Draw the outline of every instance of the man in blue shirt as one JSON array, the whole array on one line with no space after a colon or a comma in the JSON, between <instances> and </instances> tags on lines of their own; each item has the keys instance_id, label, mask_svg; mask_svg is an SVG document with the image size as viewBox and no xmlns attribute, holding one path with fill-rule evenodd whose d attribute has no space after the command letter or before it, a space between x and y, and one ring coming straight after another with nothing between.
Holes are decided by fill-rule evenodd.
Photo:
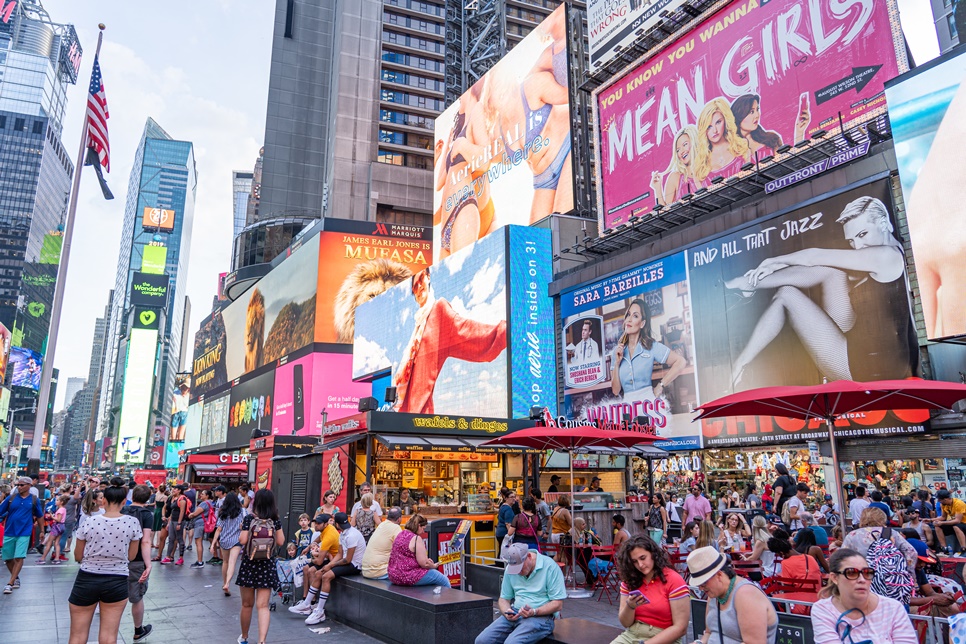
<instances>
[{"instance_id":1,"label":"man in blue shirt","mask_svg":"<svg viewBox=\"0 0 966 644\"><path fill-rule=\"evenodd\" d=\"M871 492L870 496L872 501L869 507L874 507L880 509L886 514L887 520L891 522L892 515L892 511L888 504L883 502L883 495L880 491L876 490Z\"/></svg>"},{"instance_id":2,"label":"man in blue shirt","mask_svg":"<svg viewBox=\"0 0 966 644\"><path fill-rule=\"evenodd\" d=\"M25 559L35 522L44 516L40 501L31 494L31 478L21 477L16 481L17 492L9 495L0 505L0 520L4 520L4 538L2 548L2 557L11 575L9 582L4 588L3 594L11 594L14 588L20 588L20 583L18 577Z\"/></svg>"},{"instance_id":3,"label":"man in blue shirt","mask_svg":"<svg viewBox=\"0 0 966 644\"><path fill-rule=\"evenodd\" d=\"M552 559L533 550L521 543L513 543L502 549L502 558L506 563L499 601L500 616L476 638L475 644L502 644L512 635L514 644L529 644L541 641L553 632L555 616L561 609L567 594L564 579L559 567Z\"/></svg>"}]
</instances>

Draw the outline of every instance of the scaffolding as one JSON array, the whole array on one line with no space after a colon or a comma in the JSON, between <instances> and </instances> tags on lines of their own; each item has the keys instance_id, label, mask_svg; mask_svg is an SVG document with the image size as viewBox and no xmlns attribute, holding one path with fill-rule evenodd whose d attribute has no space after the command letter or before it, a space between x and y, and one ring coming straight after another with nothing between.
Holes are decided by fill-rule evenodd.
<instances>
[{"instance_id":1,"label":"scaffolding","mask_svg":"<svg viewBox=\"0 0 966 644\"><path fill-rule=\"evenodd\" d=\"M475 83L507 53L506 14L506 0L447 0L445 12L445 104L452 104L470 87Z\"/></svg>"}]
</instances>

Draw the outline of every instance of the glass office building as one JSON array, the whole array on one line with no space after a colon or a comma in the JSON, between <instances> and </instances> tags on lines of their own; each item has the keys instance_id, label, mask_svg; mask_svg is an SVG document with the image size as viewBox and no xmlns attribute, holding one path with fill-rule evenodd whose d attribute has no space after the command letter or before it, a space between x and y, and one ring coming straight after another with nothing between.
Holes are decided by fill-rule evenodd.
<instances>
[{"instance_id":1,"label":"glass office building","mask_svg":"<svg viewBox=\"0 0 966 644\"><path fill-rule=\"evenodd\" d=\"M170 397L174 389L176 376L189 356L182 356L182 337L185 331L186 284L197 182L193 144L189 142L175 140L153 120L148 118L130 176L121 238L115 288L109 318L105 359L98 413L97 439L113 435L122 421L120 411L126 385L136 375L144 381L142 369L156 368L150 413L150 426L169 426L171 412ZM163 247L165 253L164 272L169 276L168 295L158 336L157 365L125 365L132 328L131 284L135 273L141 270L148 247ZM146 210L160 209L173 212L173 226L170 231L143 228ZM127 373L132 368L139 370L137 374Z\"/></svg>"},{"instance_id":2,"label":"glass office building","mask_svg":"<svg viewBox=\"0 0 966 644\"><path fill-rule=\"evenodd\" d=\"M41 357L45 354L64 223L74 167L61 141L67 86L76 82L82 51L73 26L54 23L38 1L17 2L5 23L0 20L0 321L13 332L12 345ZM35 415L28 410L14 414L13 427L24 432L24 444L32 443ZM16 409L32 407L37 396L36 390L28 387L15 387L9 407Z\"/></svg>"}]
</instances>

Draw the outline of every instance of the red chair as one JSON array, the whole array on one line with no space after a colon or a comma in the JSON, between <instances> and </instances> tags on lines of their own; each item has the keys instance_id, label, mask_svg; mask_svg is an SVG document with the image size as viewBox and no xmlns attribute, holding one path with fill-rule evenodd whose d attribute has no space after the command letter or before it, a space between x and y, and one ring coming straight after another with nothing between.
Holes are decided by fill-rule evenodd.
<instances>
[{"instance_id":1,"label":"red chair","mask_svg":"<svg viewBox=\"0 0 966 644\"><path fill-rule=\"evenodd\" d=\"M540 543L540 549L542 553L554 559L564 575L565 579L568 577L568 573L572 574L573 568L571 557L571 548L568 546L561 546L560 544L544 543Z\"/></svg>"},{"instance_id":2,"label":"red chair","mask_svg":"<svg viewBox=\"0 0 966 644\"><path fill-rule=\"evenodd\" d=\"M615 596L619 596L619 578L616 571L616 567L613 563L616 553L616 547L612 546L592 546L591 550L592 556L602 560L612 562L605 572L597 575L592 591L600 590L597 599L598 603L605 594L608 598L608 602L612 605L611 592L615 592Z\"/></svg>"},{"instance_id":3,"label":"red chair","mask_svg":"<svg viewBox=\"0 0 966 644\"><path fill-rule=\"evenodd\" d=\"M761 560L736 560L732 562L732 566L736 574L745 578L760 580L764 577Z\"/></svg>"},{"instance_id":4,"label":"red chair","mask_svg":"<svg viewBox=\"0 0 966 644\"><path fill-rule=\"evenodd\" d=\"M764 592L772 599L786 599L795 601L814 602L818 600L819 583L812 579L804 579L776 576L763 581ZM783 604L774 604L779 611L802 615L810 615L810 607L796 604L791 606L791 610L787 612Z\"/></svg>"}]
</instances>

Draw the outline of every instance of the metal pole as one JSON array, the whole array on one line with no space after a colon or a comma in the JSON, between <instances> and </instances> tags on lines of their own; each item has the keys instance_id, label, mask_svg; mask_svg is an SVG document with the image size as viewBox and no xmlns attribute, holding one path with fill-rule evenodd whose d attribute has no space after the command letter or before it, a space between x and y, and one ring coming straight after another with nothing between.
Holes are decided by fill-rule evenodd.
<instances>
[{"instance_id":1,"label":"metal pole","mask_svg":"<svg viewBox=\"0 0 966 644\"><path fill-rule=\"evenodd\" d=\"M50 385L63 302L74 225L78 199L79 187L87 145L88 129L88 119L85 117L81 135L68 210L52 308L46 355L43 360L41 386L32 441L28 451L28 459L40 458L42 442L50 396ZM95 58L98 57L103 38L104 25L100 23Z\"/></svg>"},{"instance_id":2,"label":"metal pole","mask_svg":"<svg viewBox=\"0 0 966 644\"><path fill-rule=\"evenodd\" d=\"M582 589L578 589L576 579L576 543L575 518L574 513L576 512L574 475L573 468L574 451L570 449L569 454L570 488L572 526L571 529L571 572L573 580L572 588L568 593L568 598L585 598L593 596L593 591Z\"/></svg>"},{"instance_id":3,"label":"metal pole","mask_svg":"<svg viewBox=\"0 0 966 644\"><path fill-rule=\"evenodd\" d=\"M827 424L831 451L835 489L833 496L833 503L838 502L839 506L839 517L844 529L845 528L844 521L845 517L844 506L844 490L841 478L841 470L839 464L834 433L834 425L835 421L834 416L828 411L829 407L828 395L826 393L825 398L825 407L827 415L825 420Z\"/></svg>"}]
</instances>

